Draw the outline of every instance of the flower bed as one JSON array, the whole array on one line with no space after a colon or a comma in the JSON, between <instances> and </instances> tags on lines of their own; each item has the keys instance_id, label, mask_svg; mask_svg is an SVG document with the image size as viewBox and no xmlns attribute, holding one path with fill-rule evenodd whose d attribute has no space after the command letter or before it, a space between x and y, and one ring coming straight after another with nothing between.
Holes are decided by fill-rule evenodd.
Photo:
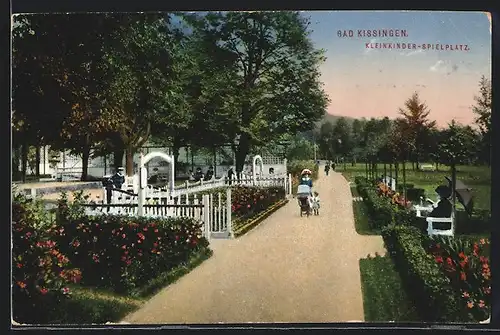
<instances>
[{"instance_id":1,"label":"flower bed","mask_svg":"<svg viewBox=\"0 0 500 335\"><path fill-rule=\"evenodd\" d=\"M366 178L360 177L356 177L355 180L358 193L363 199L368 211L370 228L377 231L389 225L415 225L417 221L415 214L408 208L409 202L405 201L396 193L392 192L385 184L379 185L377 189L372 188Z\"/></svg>"},{"instance_id":2,"label":"flower bed","mask_svg":"<svg viewBox=\"0 0 500 335\"><path fill-rule=\"evenodd\" d=\"M432 256L444 274L449 280L454 291L460 296L459 301L460 307L464 309L471 319L478 321L486 320L489 316L491 311L491 272L489 258L489 241L486 239L473 240L466 238L434 237L424 237L424 245L428 253Z\"/></svg>"},{"instance_id":3,"label":"flower bed","mask_svg":"<svg viewBox=\"0 0 500 335\"><path fill-rule=\"evenodd\" d=\"M82 215L81 209L77 203L68 204L66 200L59 201L57 240L73 264L77 265L82 271L83 275L82 284L102 288L108 288L120 293L132 294L137 289L162 273L171 270L176 266L186 262L190 255L208 247L208 242L202 235L201 224L190 218L152 218L109 215L103 216L90 216Z\"/></svg>"},{"instance_id":4,"label":"flower bed","mask_svg":"<svg viewBox=\"0 0 500 335\"><path fill-rule=\"evenodd\" d=\"M424 237L417 228L406 226L396 226L398 227L387 228L382 231L382 235L386 246L391 255L400 274L407 292L411 297L414 302L422 321L429 322L461 322L470 320L468 316L461 307L459 296L454 292L450 280L443 272L439 264L427 252L423 245L423 241Z\"/></svg>"},{"instance_id":5,"label":"flower bed","mask_svg":"<svg viewBox=\"0 0 500 335\"><path fill-rule=\"evenodd\" d=\"M231 200L232 216L233 230L236 230L255 218L272 206L286 198L285 188L276 186L264 187L241 185L234 185L231 189ZM212 194L214 203L218 203L220 195L221 206L225 206L226 202L226 188L217 188L211 190L195 193L198 197L204 194ZM190 194L191 199L194 198L194 194Z\"/></svg>"},{"instance_id":6,"label":"flower bed","mask_svg":"<svg viewBox=\"0 0 500 335\"><path fill-rule=\"evenodd\" d=\"M71 292L67 284L79 282L81 278L81 272L71 264L69 258L62 252L60 246L53 238L53 234L57 228L49 225L39 203L27 199L23 196L16 196L12 204L12 242L13 246L12 253L13 271L12 278L13 318L19 322L31 323L48 319L51 307L70 297Z\"/></svg>"},{"instance_id":7,"label":"flower bed","mask_svg":"<svg viewBox=\"0 0 500 335\"><path fill-rule=\"evenodd\" d=\"M71 205L64 197L60 199L56 221L53 216L45 216L40 201L31 201L19 195L12 204L13 214L13 292L14 320L24 323L45 323L60 317L61 306L72 305L62 300L72 297L69 285L78 283L83 287L106 289L131 296L149 295L157 288L169 283L176 276L189 270L192 262L197 264L212 254L205 238L201 236L201 226L193 220L184 218L155 219L114 216L102 216L90 217L83 215L83 209L79 203L79 196ZM88 317L98 318L100 313ZM167 275L173 271L176 275ZM96 311L89 307L88 311Z\"/></svg>"}]
</instances>

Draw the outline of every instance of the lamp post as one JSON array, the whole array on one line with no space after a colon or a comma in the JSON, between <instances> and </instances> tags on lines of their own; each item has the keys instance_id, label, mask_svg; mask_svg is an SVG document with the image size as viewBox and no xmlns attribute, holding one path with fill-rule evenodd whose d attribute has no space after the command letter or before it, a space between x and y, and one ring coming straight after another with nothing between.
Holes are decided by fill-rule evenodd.
<instances>
[{"instance_id":1,"label":"lamp post","mask_svg":"<svg viewBox=\"0 0 500 335\"><path fill-rule=\"evenodd\" d=\"M237 175L238 180L239 180L241 175L241 171L237 171L236 162L236 152L238 149L239 144L241 135L237 133L233 141L233 164L236 171L235 171Z\"/></svg>"}]
</instances>

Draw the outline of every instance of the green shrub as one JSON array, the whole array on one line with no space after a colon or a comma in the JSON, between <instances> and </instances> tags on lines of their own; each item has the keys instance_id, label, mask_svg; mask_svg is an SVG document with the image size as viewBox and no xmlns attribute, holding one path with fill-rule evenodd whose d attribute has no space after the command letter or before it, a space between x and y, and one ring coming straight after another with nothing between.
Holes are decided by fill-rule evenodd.
<instances>
[{"instance_id":1,"label":"green shrub","mask_svg":"<svg viewBox=\"0 0 500 335\"><path fill-rule=\"evenodd\" d=\"M292 174L292 176L298 177L303 169L307 169L311 170L313 180L317 179L319 166L312 160L307 160L305 161L290 161L287 166L287 169L288 173Z\"/></svg>"},{"instance_id":2,"label":"green shrub","mask_svg":"<svg viewBox=\"0 0 500 335\"><path fill-rule=\"evenodd\" d=\"M53 239L53 235L59 228L54 226L53 217L49 216L43 209L43 203L38 199L29 199L19 194L12 201L12 261L13 265L12 282L13 317L16 322L31 323L45 322L49 317L49 310L54 306L69 298L71 293L67 285L72 282L78 282L81 277L81 272L72 265L64 252L64 247Z\"/></svg>"},{"instance_id":3,"label":"green shrub","mask_svg":"<svg viewBox=\"0 0 500 335\"><path fill-rule=\"evenodd\" d=\"M420 201L421 197L424 197L425 199L425 190L420 188L408 188L407 191L407 197L409 201L416 202Z\"/></svg>"},{"instance_id":4,"label":"green shrub","mask_svg":"<svg viewBox=\"0 0 500 335\"><path fill-rule=\"evenodd\" d=\"M467 319L463 312L459 306L457 297L450 284L450 280L444 275L439 266L423 247L423 236L417 228L406 226L391 226L382 230L382 234L386 247L393 258L408 292L414 301L423 321L432 322L459 322Z\"/></svg>"},{"instance_id":5,"label":"green shrub","mask_svg":"<svg viewBox=\"0 0 500 335\"><path fill-rule=\"evenodd\" d=\"M208 242L202 235L201 224L190 218L151 218L108 215L88 216L81 214L78 203L69 204L61 199L59 206L58 220L59 232L56 236L58 243L73 264L82 270L82 284L99 288L107 288L119 293L126 293L131 294L149 280L187 261L192 254L208 248Z\"/></svg>"}]
</instances>

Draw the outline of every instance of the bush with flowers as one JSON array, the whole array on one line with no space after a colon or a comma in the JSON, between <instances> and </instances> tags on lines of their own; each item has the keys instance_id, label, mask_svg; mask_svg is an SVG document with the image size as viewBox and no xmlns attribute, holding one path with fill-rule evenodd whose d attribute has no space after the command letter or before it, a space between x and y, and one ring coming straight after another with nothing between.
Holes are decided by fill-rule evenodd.
<instances>
[{"instance_id":1,"label":"bush with flowers","mask_svg":"<svg viewBox=\"0 0 500 335\"><path fill-rule=\"evenodd\" d=\"M83 275L81 284L102 288L107 288L119 293L126 293L132 295L137 290L159 275L187 262L192 255L198 253L209 253L208 242L202 235L201 224L190 218L150 218L107 215L99 216L88 216L81 214L78 203L69 204L65 199L61 199L59 203L58 224L65 232L57 234L56 239L72 263L80 268Z\"/></svg>"},{"instance_id":2,"label":"bush with flowers","mask_svg":"<svg viewBox=\"0 0 500 335\"><path fill-rule=\"evenodd\" d=\"M414 302L422 320L428 322L459 322L469 320L468 316L464 311L458 296L453 289L450 279L445 276L438 263L429 255L424 247L423 242L424 237L416 227L404 226L395 226L382 229L382 234L386 246L393 259L402 279L406 290Z\"/></svg>"},{"instance_id":3,"label":"bush with flowers","mask_svg":"<svg viewBox=\"0 0 500 335\"><path fill-rule=\"evenodd\" d=\"M247 186L239 186L233 187L231 196L232 198L232 213L235 217L236 220L244 221L268 209L269 207L285 198L285 189L282 187L267 187L263 188Z\"/></svg>"},{"instance_id":4,"label":"bush with flowers","mask_svg":"<svg viewBox=\"0 0 500 335\"><path fill-rule=\"evenodd\" d=\"M42 202L38 199L29 199L22 195L18 195L13 198L12 207L12 263L13 267L12 280L13 320L24 323L35 323L46 322L50 317L51 311L64 299L68 299L71 293L68 284L79 282L82 275L79 269L75 268L63 251L60 244L54 238L54 233L63 234L65 229L54 225L52 219L45 210Z\"/></svg>"},{"instance_id":5,"label":"bush with flowers","mask_svg":"<svg viewBox=\"0 0 500 335\"><path fill-rule=\"evenodd\" d=\"M416 222L416 218L413 212L409 209L410 203L407 201L397 193L393 191L384 183L380 183L374 188L370 182L365 177L357 176L355 180L358 193L363 199L367 209L370 218L369 223L371 228L375 230L379 230L389 225L414 225Z\"/></svg>"},{"instance_id":6,"label":"bush with flowers","mask_svg":"<svg viewBox=\"0 0 500 335\"><path fill-rule=\"evenodd\" d=\"M424 238L424 245L427 251L433 258L438 265L449 280L453 289L459 296L459 304L468 314L470 319L481 321L489 318L491 310L491 272L489 258L489 243L488 239L473 240L464 237L456 238L434 236Z\"/></svg>"}]
</instances>

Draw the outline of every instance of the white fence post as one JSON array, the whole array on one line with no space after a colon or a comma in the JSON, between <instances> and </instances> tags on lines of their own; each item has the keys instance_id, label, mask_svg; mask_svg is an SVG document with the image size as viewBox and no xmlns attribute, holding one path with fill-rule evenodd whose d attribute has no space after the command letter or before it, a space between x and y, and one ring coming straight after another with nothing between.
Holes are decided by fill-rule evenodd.
<instances>
[{"instance_id":1,"label":"white fence post","mask_svg":"<svg viewBox=\"0 0 500 335\"><path fill-rule=\"evenodd\" d=\"M292 175L290 174L288 174L288 187L289 187L288 191L288 195L291 195L292 193Z\"/></svg>"},{"instance_id":2,"label":"white fence post","mask_svg":"<svg viewBox=\"0 0 500 335\"><path fill-rule=\"evenodd\" d=\"M231 191L231 187L228 187L226 191L226 208L227 228L229 237L234 238L234 234L232 228L232 210Z\"/></svg>"},{"instance_id":3,"label":"white fence post","mask_svg":"<svg viewBox=\"0 0 500 335\"><path fill-rule=\"evenodd\" d=\"M210 206L209 195L203 195L202 201L203 207L203 217L205 232L205 236L207 240L210 240L210 224L209 220L210 214Z\"/></svg>"}]
</instances>

